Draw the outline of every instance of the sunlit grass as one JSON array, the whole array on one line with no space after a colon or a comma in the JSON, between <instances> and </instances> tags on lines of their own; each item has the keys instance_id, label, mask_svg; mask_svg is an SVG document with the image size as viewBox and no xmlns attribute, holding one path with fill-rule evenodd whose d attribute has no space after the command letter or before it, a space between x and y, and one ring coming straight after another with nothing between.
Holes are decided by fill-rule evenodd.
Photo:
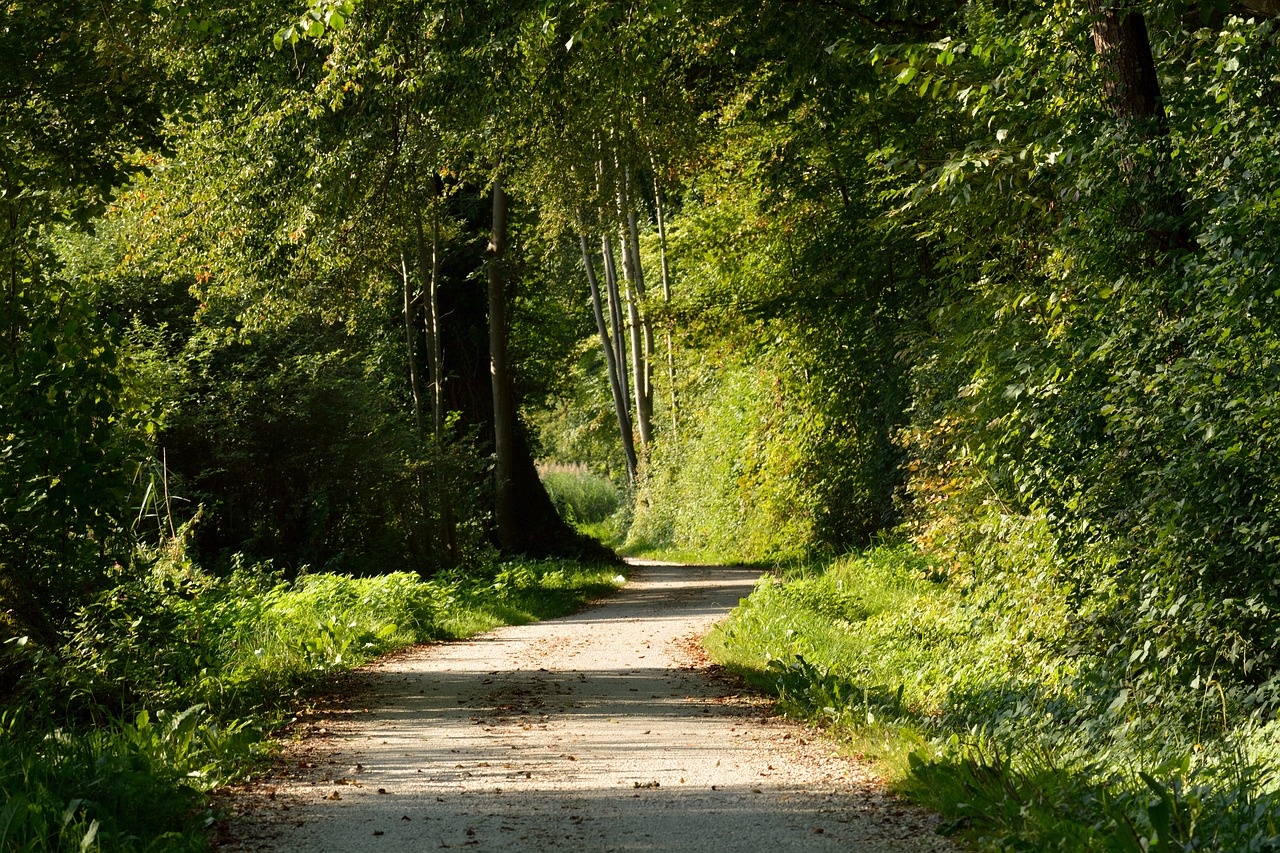
<instances>
[{"instance_id":1,"label":"sunlit grass","mask_svg":"<svg viewBox=\"0 0 1280 853\"><path fill-rule=\"evenodd\" d=\"M1107 661L1073 653L1059 639L1072 614L1067 596L1035 575L1015 591L948 579L908 548L879 548L864 554L763 579L751 597L709 635L705 643L713 658L778 695L784 712L826 728L851 753L874 761L893 787L943 813L947 831L962 832L982 850L1188 850L1265 849L1280 842L1280 806L1274 724L1249 723L1243 714L1205 726L1193 712L1198 693L1168 685L1163 695L1128 702Z\"/></svg>"}]
</instances>

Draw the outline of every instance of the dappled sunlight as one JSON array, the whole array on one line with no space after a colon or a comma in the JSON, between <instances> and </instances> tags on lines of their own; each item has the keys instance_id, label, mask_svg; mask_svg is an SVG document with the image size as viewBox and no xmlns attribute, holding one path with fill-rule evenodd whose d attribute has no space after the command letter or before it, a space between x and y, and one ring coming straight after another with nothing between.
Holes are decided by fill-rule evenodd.
<instances>
[{"instance_id":1,"label":"dappled sunlight","mask_svg":"<svg viewBox=\"0 0 1280 853\"><path fill-rule=\"evenodd\" d=\"M696 660L688 645L749 593L760 572L741 568L643 566L620 593L575 616L500 630L484 637L422 649L415 655L390 660L361 674L366 707L310 723L326 737L303 751L316 757L295 766L280 785L289 795L265 807L278 820L280 850L348 850L377 834L379 849L406 850L467 845L490 849L547 849L567 842L575 849L657 850L752 849L895 849L882 827L868 830L868 817L884 807L884 798L856 766L830 757L830 748L772 715L766 702L718 670ZM920 828L911 816L888 835L918 836Z\"/></svg>"}]
</instances>

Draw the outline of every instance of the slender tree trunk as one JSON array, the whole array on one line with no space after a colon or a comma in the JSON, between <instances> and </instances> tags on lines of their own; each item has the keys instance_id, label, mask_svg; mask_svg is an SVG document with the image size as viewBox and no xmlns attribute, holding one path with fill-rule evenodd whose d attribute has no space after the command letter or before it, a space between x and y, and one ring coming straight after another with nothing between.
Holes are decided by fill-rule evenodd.
<instances>
[{"instance_id":1,"label":"slender tree trunk","mask_svg":"<svg viewBox=\"0 0 1280 853\"><path fill-rule=\"evenodd\" d=\"M656 221L657 220L663 301L665 305L669 305L672 297L667 249L667 240L665 222L665 203L655 168L654 184ZM669 316L664 330L670 401L670 410L672 437L678 441L678 426L679 422L673 338Z\"/></svg>"},{"instance_id":2,"label":"slender tree trunk","mask_svg":"<svg viewBox=\"0 0 1280 853\"><path fill-rule=\"evenodd\" d=\"M624 324L612 243L606 231L602 239L602 252L605 269L606 291L611 322L613 327L613 343L619 378L627 375L626 337L626 328ZM622 382L623 398L629 412L631 407L628 385L624 378Z\"/></svg>"},{"instance_id":3,"label":"slender tree trunk","mask_svg":"<svg viewBox=\"0 0 1280 853\"><path fill-rule=\"evenodd\" d=\"M629 483L635 482L637 464L629 412L622 389L626 380L619 374L616 358L604 314L599 285L590 253L586 236L584 231L580 236L582 253L591 295L593 311L604 352L612 397L624 452Z\"/></svg>"},{"instance_id":4,"label":"slender tree trunk","mask_svg":"<svg viewBox=\"0 0 1280 853\"><path fill-rule=\"evenodd\" d=\"M654 348L652 330L644 309L645 291L643 272L640 256L638 227L634 209L631 203L631 173L628 167L624 173L624 181L620 199L624 215L624 251L630 265L630 281L634 286L634 295L628 295L632 325L632 346L635 357L634 376L637 418L642 444L647 448L652 439L652 370L651 361Z\"/></svg>"},{"instance_id":5,"label":"slender tree trunk","mask_svg":"<svg viewBox=\"0 0 1280 853\"><path fill-rule=\"evenodd\" d=\"M636 422L642 449L646 449L651 441L650 420L645 396L644 379L646 361L642 341L642 322L640 314L638 296L635 291L633 265L624 224L621 236L623 259L623 282L622 297L627 309L627 331L631 354L632 392L635 404Z\"/></svg>"},{"instance_id":6,"label":"slender tree trunk","mask_svg":"<svg viewBox=\"0 0 1280 853\"><path fill-rule=\"evenodd\" d=\"M422 317L427 346L432 417L432 447L436 502L438 506L440 525L440 540L450 563L455 562L457 555L456 521L451 503L448 499L443 454L443 423L444 401L443 374L443 344L439 320L440 314L438 296L441 263L440 252L439 208L442 189L438 176L432 175L430 188L431 202L431 230L430 261L428 270L428 254L420 205L416 206L415 219L418 254L419 277L425 290Z\"/></svg>"},{"instance_id":7,"label":"slender tree trunk","mask_svg":"<svg viewBox=\"0 0 1280 853\"><path fill-rule=\"evenodd\" d=\"M431 176L431 245L428 253L420 208L415 211L418 248L419 273L425 292L423 303L423 322L427 345L429 374L428 381L432 394L432 433L437 443L442 437L443 413L443 379L442 375L443 357L439 325L438 291L440 271L440 246L439 205L441 190L439 177Z\"/></svg>"},{"instance_id":8,"label":"slender tree trunk","mask_svg":"<svg viewBox=\"0 0 1280 853\"><path fill-rule=\"evenodd\" d=\"M514 396L507 355L507 332L504 258L507 244L507 198L500 175L492 188L493 206L492 237L487 249L490 368L493 400L493 416L495 463L495 520L499 543L509 549L515 548L518 540L517 525L517 509L514 498L513 479L515 460L515 415Z\"/></svg>"},{"instance_id":9,"label":"slender tree trunk","mask_svg":"<svg viewBox=\"0 0 1280 853\"><path fill-rule=\"evenodd\" d=\"M422 403L422 392L416 348L414 338L415 321L418 302L412 291L411 279L404 255L401 252L401 270L403 282L403 306L406 350L413 402L415 423L419 440L425 439L425 426Z\"/></svg>"},{"instance_id":10,"label":"slender tree trunk","mask_svg":"<svg viewBox=\"0 0 1280 853\"><path fill-rule=\"evenodd\" d=\"M425 425L422 398L422 388L416 338L416 322L421 294L413 293L412 280L405 256L402 251L400 261L400 269L403 281L404 323L406 350L413 401L414 418L417 436L420 443L425 440ZM424 517L430 519L432 501L425 474L420 465L415 467L415 477L421 509ZM430 557L424 554L418 565L424 565ZM425 546L429 553L432 544L429 536ZM417 537L411 537L415 552L417 551Z\"/></svg>"}]
</instances>

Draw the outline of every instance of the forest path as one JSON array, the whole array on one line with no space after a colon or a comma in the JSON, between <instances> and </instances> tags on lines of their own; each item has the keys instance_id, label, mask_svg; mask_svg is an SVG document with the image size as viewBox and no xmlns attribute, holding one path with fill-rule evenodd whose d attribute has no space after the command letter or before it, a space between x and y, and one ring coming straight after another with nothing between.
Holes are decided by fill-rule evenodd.
<instances>
[{"instance_id":1,"label":"forest path","mask_svg":"<svg viewBox=\"0 0 1280 853\"><path fill-rule=\"evenodd\" d=\"M287 748L275 774L229 800L233 813L220 849L347 853L472 847L484 851L632 851L779 850L941 851L954 849L933 831L936 819L886 796L865 766L834 756L832 746L805 728L772 716L766 700L746 694L702 659L696 639L749 593L760 572L741 568L639 564L622 591L574 616L495 631L468 641L421 647L370 666L355 676L344 705L301 722L304 737Z\"/></svg>"}]
</instances>

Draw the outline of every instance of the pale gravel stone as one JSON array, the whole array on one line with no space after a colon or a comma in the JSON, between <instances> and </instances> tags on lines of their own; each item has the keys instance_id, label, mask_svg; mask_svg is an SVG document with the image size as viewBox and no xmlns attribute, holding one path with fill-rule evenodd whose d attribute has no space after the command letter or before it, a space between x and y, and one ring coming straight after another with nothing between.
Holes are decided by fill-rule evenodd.
<instances>
[{"instance_id":1,"label":"pale gravel stone","mask_svg":"<svg viewBox=\"0 0 1280 853\"><path fill-rule=\"evenodd\" d=\"M422 647L374 664L358 675L348 706L299 727L300 739L287 747L274 774L225 800L232 811L219 848L232 851L272 850L302 853L395 852L464 847L487 851L783 851L950 851L957 848L934 832L936 818L886 795L867 766L835 755L833 745L811 731L776 717L762 698L739 694L733 680L717 676L697 651L696 639L750 592L759 572L738 568L684 567L648 563L637 566L622 592L572 617L499 630L470 641Z\"/></svg>"}]
</instances>

